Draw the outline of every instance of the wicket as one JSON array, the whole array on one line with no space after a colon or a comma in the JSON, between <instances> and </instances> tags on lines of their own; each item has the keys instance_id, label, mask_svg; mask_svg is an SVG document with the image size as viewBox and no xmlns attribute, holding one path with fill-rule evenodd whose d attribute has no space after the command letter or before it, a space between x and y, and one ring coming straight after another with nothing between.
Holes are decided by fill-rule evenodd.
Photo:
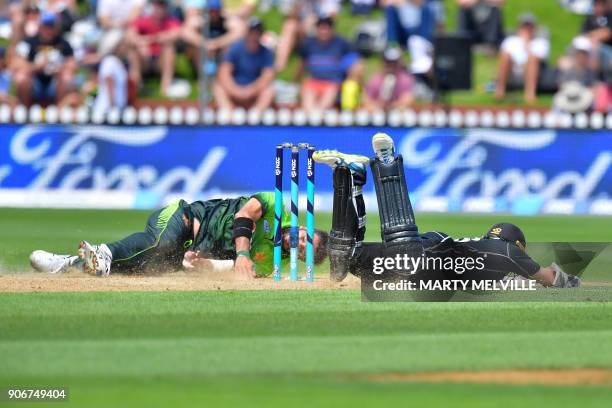
<instances>
[{"instance_id":1,"label":"wicket","mask_svg":"<svg viewBox=\"0 0 612 408\"><path fill-rule=\"evenodd\" d=\"M306 168L307 176L307 211L306 226L307 232L306 255L306 281L310 282L314 281L314 202L315 186L314 163L312 157L315 150L314 146L304 143L295 144L291 143L284 143L276 146L275 170L275 208L274 231L274 260L273 279L278 282L281 278L282 239L283 181L283 162L285 149L291 149L291 207L290 230L290 278L293 282L298 280L298 252L299 230L299 160L300 150L307 150L307 164Z\"/></svg>"}]
</instances>

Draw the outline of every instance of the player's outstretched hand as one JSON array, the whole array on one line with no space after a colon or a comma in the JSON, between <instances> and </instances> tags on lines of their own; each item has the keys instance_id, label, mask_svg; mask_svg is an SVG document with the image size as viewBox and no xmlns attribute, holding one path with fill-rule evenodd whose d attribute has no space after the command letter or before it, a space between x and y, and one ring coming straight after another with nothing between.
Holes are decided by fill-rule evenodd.
<instances>
[{"instance_id":1,"label":"player's outstretched hand","mask_svg":"<svg viewBox=\"0 0 612 408\"><path fill-rule=\"evenodd\" d=\"M245 256L240 256L236 259L234 268L236 273L241 276L248 278L255 278L256 274L253 261L249 258Z\"/></svg>"},{"instance_id":2,"label":"player's outstretched hand","mask_svg":"<svg viewBox=\"0 0 612 408\"><path fill-rule=\"evenodd\" d=\"M199 251L187 251L184 256L183 263L183 267L187 270L201 272L208 272L213 270L214 268L211 261L209 259L201 258Z\"/></svg>"},{"instance_id":3,"label":"player's outstretched hand","mask_svg":"<svg viewBox=\"0 0 612 408\"><path fill-rule=\"evenodd\" d=\"M182 264L185 269L195 269L194 261L198 258L199 254L199 251L188 251L184 254L184 258Z\"/></svg>"}]
</instances>

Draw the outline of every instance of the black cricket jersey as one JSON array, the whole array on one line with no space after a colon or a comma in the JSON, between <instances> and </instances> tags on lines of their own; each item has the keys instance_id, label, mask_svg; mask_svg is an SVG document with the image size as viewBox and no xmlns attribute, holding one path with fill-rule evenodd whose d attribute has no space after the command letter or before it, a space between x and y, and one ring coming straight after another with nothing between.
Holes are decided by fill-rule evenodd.
<instances>
[{"instance_id":1,"label":"black cricket jersey","mask_svg":"<svg viewBox=\"0 0 612 408\"><path fill-rule=\"evenodd\" d=\"M464 279L503 279L506 275L513 273L528 278L540 270L540 265L532 259L529 255L514 244L501 239L487 238L453 238L444 233L433 231L421 234L425 253L427 257L445 256L456 257L460 256L475 258L479 256L484 264L483 270L472 270L463 274Z\"/></svg>"}]
</instances>

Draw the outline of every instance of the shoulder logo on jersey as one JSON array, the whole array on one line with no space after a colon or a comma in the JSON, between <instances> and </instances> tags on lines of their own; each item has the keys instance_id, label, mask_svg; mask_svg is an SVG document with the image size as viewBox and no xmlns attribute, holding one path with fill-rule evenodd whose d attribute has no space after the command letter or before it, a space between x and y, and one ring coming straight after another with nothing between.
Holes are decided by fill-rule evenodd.
<instances>
[{"instance_id":1,"label":"shoulder logo on jersey","mask_svg":"<svg viewBox=\"0 0 612 408\"><path fill-rule=\"evenodd\" d=\"M264 220L263 223L264 230L266 234L270 233L270 222L269 224L268 220Z\"/></svg>"},{"instance_id":2,"label":"shoulder logo on jersey","mask_svg":"<svg viewBox=\"0 0 612 408\"><path fill-rule=\"evenodd\" d=\"M497 235L499 236L502 232L502 228L496 227L497 228L493 228L490 232L492 234Z\"/></svg>"}]
</instances>

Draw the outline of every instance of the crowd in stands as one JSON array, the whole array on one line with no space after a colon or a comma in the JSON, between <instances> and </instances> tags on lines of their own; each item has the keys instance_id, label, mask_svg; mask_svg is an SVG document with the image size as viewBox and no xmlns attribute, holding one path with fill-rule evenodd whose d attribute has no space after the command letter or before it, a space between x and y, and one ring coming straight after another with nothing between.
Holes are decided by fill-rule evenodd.
<instances>
[{"instance_id":1,"label":"crowd in stands","mask_svg":"<svg viewBox=\"0 0 612 408\"><path fill-rule=\"evenodd\" d=\"M352 110L362 108L372 111L408 108L420 100L429 101L436 83L434 46L436 36L447 31L447 14L443 0L149 0L26 0L3 2L0 8L0 102L10 104L75 106L87 104L102 113L112 107L123 108L137 100L149 78L153 78L159 98L182 99L188 98L197 75L207 75L213 105L222 108L241 107L260 111L284 104L299 106L307 112L336 108ZM550 62L550 30L573 28L567 27L541 27L535 15L526 12L520 16L515 27L504 27L505 0L455 0L457 8L457 32L472 39L472 50L497 60L497 72L488 89L497 100L505 100L508 90L522 90L525 105L533 105L541 93L555 94L553 108L570 112L594 110L608 113L612 108L612 0L592 0L592 9L562 58ZM338 22L348 14L373 15L370 22L354 29L362 34L348 39L336 30ZM283 19L279 33L271 33L258 16L269 7L278 7ZM195 73L191 83L176 76L177 55L182 55ZM277 80L279 72L292 70L293 84ZM295 98L286 98L292 86L299 89ZM375 68L366 61L378 61Z\"/></svg>"}]
</instances>

